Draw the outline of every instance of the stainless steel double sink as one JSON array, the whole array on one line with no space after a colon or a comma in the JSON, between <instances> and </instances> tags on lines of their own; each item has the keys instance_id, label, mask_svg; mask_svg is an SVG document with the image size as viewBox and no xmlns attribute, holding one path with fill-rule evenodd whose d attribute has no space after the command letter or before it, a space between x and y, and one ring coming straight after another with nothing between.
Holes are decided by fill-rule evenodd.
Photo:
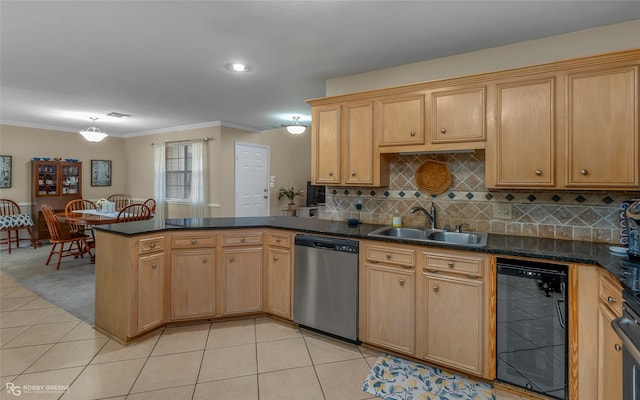
<instances>
[{"instance_id":1,"label":"stainless steel double sink","mask_svg":"<svg viewBox=\"0 0 640 400\"><path fill-rule=\"evenodd\" d=\"M441 243L461 245L477 247L484 247L487 243L487 232L455 232L437 229L425 229L404 227L400 228L385 226L369 233L368 236L390 239L415 241L429 243Z\"/></svg>"}]
</instances>

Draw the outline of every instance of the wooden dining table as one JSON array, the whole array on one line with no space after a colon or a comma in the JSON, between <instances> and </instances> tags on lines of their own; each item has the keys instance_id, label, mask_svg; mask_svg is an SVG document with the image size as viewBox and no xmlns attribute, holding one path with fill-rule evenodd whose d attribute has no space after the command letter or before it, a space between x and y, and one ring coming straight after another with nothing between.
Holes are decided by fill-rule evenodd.
<instances>
[{"instance_id":1,"label":"wooden dining table","mask_svg":"<svg viewBox=\"0 0 640 400\"><path fill-rule=\"evenodd\" d=\"M119 222L117 218L118 212L104 213L100 213L95 210L75 210L77 211L63 212L56 213L56 216L60 222L78 225L100 225L117 223Z\"/></svg>"}]
</instances>

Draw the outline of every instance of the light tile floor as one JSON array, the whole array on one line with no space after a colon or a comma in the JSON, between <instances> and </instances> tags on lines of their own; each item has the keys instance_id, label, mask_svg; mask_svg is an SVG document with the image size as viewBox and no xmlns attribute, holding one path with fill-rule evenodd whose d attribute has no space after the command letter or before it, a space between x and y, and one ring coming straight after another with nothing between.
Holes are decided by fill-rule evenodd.
<instances>
[{"instance_id":1,"label":"light tile floor","mask_svg":"<svg viewBox=\"0 0 640 400\"><path fill-rule=\"evenodd\" d=\"M282 400L293 399L343 400L376 399L359 389L379 354L369 349L333 339L268 318L254 318L228 322L207 323L177 327L169 327L145 339L125 347L97 332L90 326L0 274L0 399L132 399L139 400L148 399ZM518 400L523 398L499 391L497 400ZM23 389L19 397L7 390L7 386Z\"/></svg>"}]
</instances>

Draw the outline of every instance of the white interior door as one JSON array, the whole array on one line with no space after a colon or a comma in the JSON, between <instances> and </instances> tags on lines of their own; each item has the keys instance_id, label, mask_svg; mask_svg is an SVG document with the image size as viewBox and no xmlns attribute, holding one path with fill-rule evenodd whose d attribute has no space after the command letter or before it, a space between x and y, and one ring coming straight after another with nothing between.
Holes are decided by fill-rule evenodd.
<instances>
[{"instance_id":1,"label":"white interior door","mask_svg":"<svg viewBox=\"0 0 640 400\"><path fill-rule=\"evenodd\" d=\"M269 147L260 145L236 142L235 147L235 217L260 216L269 216Z\"/></svg>"}]
</instances>

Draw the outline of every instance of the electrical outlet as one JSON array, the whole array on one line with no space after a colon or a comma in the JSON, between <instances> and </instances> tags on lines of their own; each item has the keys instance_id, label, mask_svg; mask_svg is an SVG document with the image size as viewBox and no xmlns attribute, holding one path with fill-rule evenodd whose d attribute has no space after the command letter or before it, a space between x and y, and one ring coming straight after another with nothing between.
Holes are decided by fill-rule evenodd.
<instances>
[{"instance_id":1,"label":"electrical outlet","mask_svg":"<svg viewBox=\"0 0 640 400\"><path fill-rule=\"evenodd\" d=\"M494 218L500 219L504 219L508 220L512 219L512 204L506 203L495 203L494 206Z\"/></svg>"},{"instance_id":2,"label":"electrical outlet","mask_svg":"<svg viewBox=\"0 0 640 400\"><path fill-rule=\"evenodd\" d=\"M357 198L355 202L355 208L358 210L362 210L363 206L363 199L361 198Z\"/></svg>"}]
</instances>

